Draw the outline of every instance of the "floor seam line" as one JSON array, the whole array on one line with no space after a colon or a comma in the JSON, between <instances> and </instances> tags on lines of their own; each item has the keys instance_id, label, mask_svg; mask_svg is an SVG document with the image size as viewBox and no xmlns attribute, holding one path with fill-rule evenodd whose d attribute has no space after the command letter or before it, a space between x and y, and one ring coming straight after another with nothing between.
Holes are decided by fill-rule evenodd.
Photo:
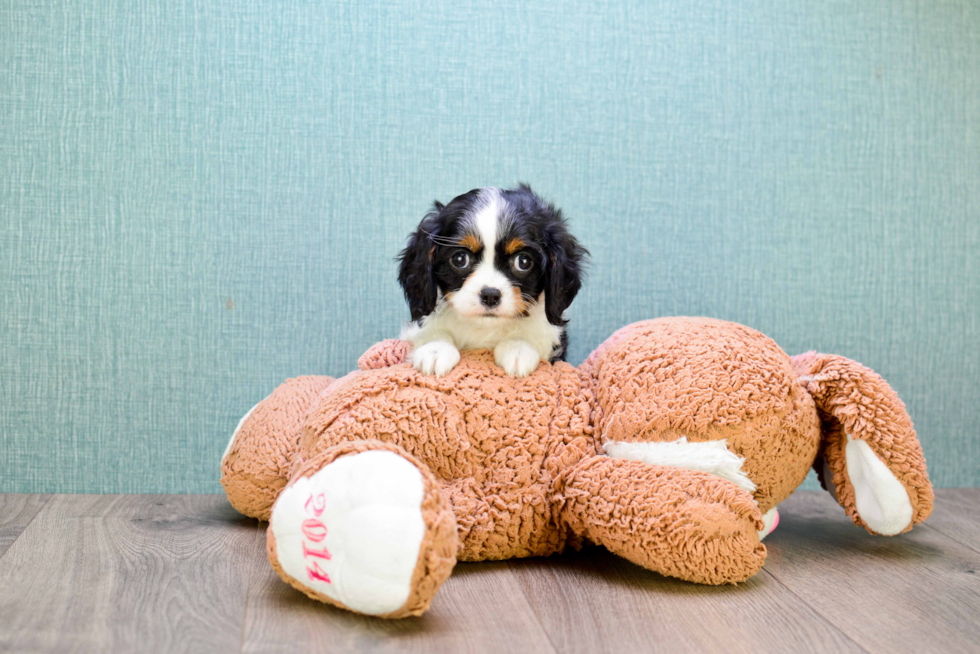
<instances>
[{"instance_id":1,"label":"floor seam line","mask_svg":"<svg viewBox=\"0 0 980 654\"><path fill-rule=\"evenodd\" d=\"M511 565L510 561L505 561L508 571L512 576L527 604L535 618L535 620L555 654L559 654L560 650L556 646L552 639L550 634L543 624L539 615L525 589Z\"/></svg>"},{"instance_id":2,"label":"floor seam line","mask_svg":"<svg viewBox=\"0 0 980 654\"><path fill-rule=\"evenodd\" d=\"M870 652L858 643L845 631L835 624L816 607L795 592L786 584L781 581L770 571L764 568L761 570L794 597L810 609L831 628L838 632L862 651L870 654Z\"/></svg>"},{"instance_id":3,"label":"floor seam line","mask_svg":"<svg viewBox=\"0 0 980 654\"><path fill-rule=\"evenodd\" d=\"M246 585L246 597L241 630L239 654L243 654L247 628L248 613L252 590L251 582L255 572L254 566L250 569ZM256 533L256 540L259 540L259 536L262 531L261 526L262 522L258 522L255 527Z\"/></svg>"},{"instance_id":4,"label":"floor seam line","mask_svg":"<svg viewBox=\"0 0 980 654\"><path fill-rule=\"evenodd\" d=\"M44 510L55 494L47 494L48 497L43 502L41 506L35 514L21 530L10 544L0 555L0 561L7 554L20 539L30 526ZM45 494L37 494L41 496Z\"/></svg>"},{"instance_id":5,"label":"floor seam line","mask_svg":"<svg viewBox=\"0 0 980 654\"><path fill-rule=\"evenodd\" d=\"M968 544L961 541L955 537L948 534L934 526L923 522L920 526L925 527L962 546L980 555L980 549L978 549L974 546Z\"/></svg>"}]
</instances>

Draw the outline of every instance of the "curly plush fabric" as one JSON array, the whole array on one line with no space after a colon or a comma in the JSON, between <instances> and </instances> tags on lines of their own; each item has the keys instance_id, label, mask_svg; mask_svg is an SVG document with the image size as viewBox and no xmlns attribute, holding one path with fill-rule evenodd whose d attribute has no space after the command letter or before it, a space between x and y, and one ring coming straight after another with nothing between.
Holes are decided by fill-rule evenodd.
<instances>
[{"instance_id":1,"label":"curly plush fabric","mask_svg":"<svg viewBox=\"0 0 980 654\"><path fill-rule=\"evenodd\" d=\"M774 341L752 329L724 321L699 318L642 321L618 330L583 363L596 395L594 422L601 442L674 441L685 437L688 442L725 441L728 448L744 460L743 470L756 486L754 497L763 513L784 500L802 483L820 445L819 424L812 399L798 384L791 362Z\"/></svg>"},{"instance_id":2,"label":"curly plush fabric","mask_svg":"<svg viewBox=\"0 0 980 654\"><path fill-rule=\"evenodd\" d=\"M888 467L905 489L913 509L911 521L902 531L907 531L931 514L934 495L927 473L925 459L910 418L902 401L877 373L862 365L840 356L821 354L812 351L793 357L792 362L799 374L799 380L816 401L823 427L824 441L823 457L833 478L826 480L824 466L814 466L825 489L831 483L838 501L857 525L875 534L858 512L854 487L848 474L845 451L848 441L847 436L866 442L874 452Z\"/></svg>"},{"instance_id":3,"label":"curly plush fabric","mask_svg":"<svg viewBox=\"0 0 980 654\"><path fill-rule=\"evenodd\" d=\"M319 403L307 418L299 446L303 457L309 459L341 442L371 439L397 445L419 460L445 484L445 493L456 513L461 546L459 560L487 560L551 554L562 549L567 538L553 515L551 493L555 472L564 466L548 460L556 456L571 464L587 453L596 454L593 442L586 437L588 409L577 370L566 363L543 364L529 377L517 380L501 375L490 352L473 352L444 377L424 376L407 365L363 372ZM551 433L567 434L572 438L551 439Z\"/></svg>"},{"instance_id":4,"label":"curly plush fabric","mask_svg":"<svg viewBox=\"0 0 980 654\"><path fill-rule=\"evenodd\" d=\"M288 380L274 390L272 394L253 408L236 430L221 463L221 482L233 507L243 514L268 521L273 503L292 475L293 459L298 450L301 433L311 407L323 391L335 381L329 377L306 376Z\"/></svg>"},{"instance_id":5,"label":"curly plush fabric","mask_svg":"<svg viewBox=\"0 0 980 654\"><path fill-rule=\"evenodd\" d=\"M568 475L564 488L564 517L572 531L643 567L685 580L714 585L743 581L757 572L765 561L766 549L759 541L758 532L764 528L760 511L749 495L731 483L704 472L647 465L641 462L593 456L574 468Z\"/></svg>"},{"instance_id":6,"label":"curly plush fabric","mask_svg":"<svg viewBox=\"0 0 980 654\"><path fill-rule=\"evenodd\" d=\"M426 487L418 510L426 529L405 604L384 617L415 616L426 609L455 562L546 555L590 541L659 573L705 584L736 583L748 579L762 567L767 553L758 536L766 527L762 517L800 485L810 467L830 467L839 500L857 524L869 528L847 473L847 436L871 445L862 475L885 473L862 490L902 491L886 516L903 528L906 502L910 528L931 511L932 492L915 432L901 402L884 381L868 369L839 356L806 354L792 360L770 339L748 327L711 319L674 318L643 321L617 331L580 366L542 363L528 378L514 379L503 374L488 351L463 352L460 363L444 377L424 376L406 362L411 345L390 339L373 347L359 360L359 370L340 379L302 378L285 383L242 421L222 465L223 483L234 506L246 514L270 519L269 558L285 580L315 598L344 606L284 571L272 532L279 511L295 513L296 506L272 506L280 490L353 453L377 450L396 453L417 468Z\"/></svg>"},{"instance_id":7,"label":"curly plush fabric","mask_svg":"<svg viewBox=\"0 0 980 654\"><path fill-rule=\"evenodd\" d=\"M383 368L393 366L406 361L412 350L411 342L394 339L386 339L369 348L358 360L358 367L362 370L367 370Z\"/></svg>"},{"instance_id":8,"label":"curly plush fabric","mask_svg":"<svg viewBox=\"0 0 980 654\"><path fill-rule=\"evenodd\" d=\"M340 457L367 451L390 451L404 457L416 466L422 474L424 485L424 494L420 509L426 529L419 549L419 554L412 577L410 594L404 605L400 609L377 616L388 618L400 618L420 615L428 609L439 587L449 576L455 564L458 543L455 519L451 508L443 497L441 486L432 474L416 460L399 447L376 441L367 440L349 442L337 445L306 462L298 469L294 478L307 477L328 465ZM313 599L344 608L343 604L324 594L316 591L285 572L279 561L274 533L270 528L267 533L267 551L273 567L282 579Z\"/></svg>"}]
</instances>

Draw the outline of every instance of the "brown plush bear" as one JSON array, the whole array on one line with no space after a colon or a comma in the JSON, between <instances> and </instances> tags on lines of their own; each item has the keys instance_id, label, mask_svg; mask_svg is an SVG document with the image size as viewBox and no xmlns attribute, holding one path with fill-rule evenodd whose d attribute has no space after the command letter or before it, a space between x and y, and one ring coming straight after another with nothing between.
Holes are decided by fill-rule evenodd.
<instances>
[{"instance_id":1,"label":"brown plush bear","mask_svg":"<svg viewBox=\"0 0 980 654\"><path fill-rule=\"evenodd\" d=\"M812 466L855 523L873 533L892 535L907 531L929 515L934 499L922 452L902 402L881 377L859 364L839 356L808 353L790 359L772 340L748 327L711 319L672 318L640 322L619 330L579 366L543 363L524 380L503 375L489 352L469 351L446 377L425 376L404 362L411 345L401 341L380 342L360 358L361 369L340 379L305 377L287 381L243 417L222 459L222 482L232 505L246 515L268 520L268 555L281 578L313 598L357 612L393 618L424 613L456 562L548 555L590 541L653 571L699 583L720 584L744 581L761 569L767 552L760 539L774 527L776 506L797 488Z\"/></svg>"}]
</instances>

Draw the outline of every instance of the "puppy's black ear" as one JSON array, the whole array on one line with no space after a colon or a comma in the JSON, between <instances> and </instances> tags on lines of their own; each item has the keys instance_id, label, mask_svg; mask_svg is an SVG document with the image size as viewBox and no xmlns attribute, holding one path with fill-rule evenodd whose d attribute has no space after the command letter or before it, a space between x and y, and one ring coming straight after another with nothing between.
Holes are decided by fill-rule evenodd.
<instances>
[{"instance_id":1,"label":"puppy's black ear","mask_svg":"<svg viewBox=\"0 0 980 654\"><path fill-rule=\"evenodd\" d=\"M439 224L438 216L443 207L441 203L435 201L433 210L426 215L416 231L409 237L408 244L398 257L400 262L398 279L410 308L411 318L414 322L431 313L435 308L437 297L437 288L433 272L434 257Z\"/></svg>"},{"instance_id":2,"label":"puppy's black ear","mask_svg":"<svg viewBox=\"0 0 980 654\"><path fill-rule=\"evenodd\" d=\"M567 322L563 317L563 313L570 305L581 288L586 258L589 254L568 231L566 224L559 211L549 207L553 217L545 231L545 310L548 321L553 325L562 326Z\"/></svg>"}]
</instances>

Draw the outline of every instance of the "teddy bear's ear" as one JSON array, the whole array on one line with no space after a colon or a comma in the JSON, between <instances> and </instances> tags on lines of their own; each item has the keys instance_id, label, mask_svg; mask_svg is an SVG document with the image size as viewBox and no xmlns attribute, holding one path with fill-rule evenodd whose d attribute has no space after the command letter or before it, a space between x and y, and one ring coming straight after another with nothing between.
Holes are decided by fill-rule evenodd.
<instances>
[{"instance_id":1,"label":"teddy bear's ear","mask_svg":"<svg viewBox=\"0 0 980 654\"><path fill-rule=\"evenodd\" d=\"M397 339L386 339L370 347L358 360L358 367L362 370L378 369L393 366L406 362L413 348L411 341Z\"/></svg>"},{"instance_id":2,"label":"teddy bear's ear","mask_svg":"<svg viewBox=\"0 0 980 654\"><path fill-rule=\"evenodd\" d=\"M876 534L893 535L907 531L931 514L934 495L920 444L908 413L895 391L874 371L845 357L809 352L792 358L800 383L814 399L821 419L822 455L814 465L823 485L845 509L855 523Z\"/></svg>"}]
</instances>

